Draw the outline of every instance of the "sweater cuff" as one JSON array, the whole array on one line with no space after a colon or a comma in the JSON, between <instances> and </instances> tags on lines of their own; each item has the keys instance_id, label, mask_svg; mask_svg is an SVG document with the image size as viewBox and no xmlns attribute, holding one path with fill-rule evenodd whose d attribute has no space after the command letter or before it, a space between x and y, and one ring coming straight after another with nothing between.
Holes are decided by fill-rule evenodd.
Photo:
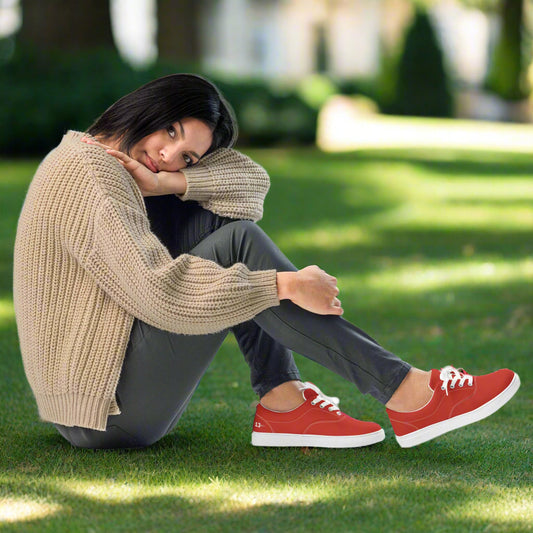
<instances>
[{"instance_id":1,"label":"sweater cuff","mask_svg":"<svg viewBox=\"0 0 533 533\"><path fill-rule=\"evenodd\" d=\"M187 185L186 190L183 194L176 194L177 197L184 201L190 200L201 201L206 201L210 199L213 194L215 182L211 174L210 170L203 165L199 165L194 167L184 168L180 170L185 176Z\"/></svg>"},{"instance_id":2,"label":"sweater cuff","mask_svg":"<svg viewBox=\"0 0 533 533\"><path fill-rule=\"evenodd\" d=\"M249 271L249 280L253 288L249 295L250 303L255 302L265 310L270 307L279 306L280 302L278 295L277 280L277 270L258 270L258 271Z\"/></svg>"}]
</instances>

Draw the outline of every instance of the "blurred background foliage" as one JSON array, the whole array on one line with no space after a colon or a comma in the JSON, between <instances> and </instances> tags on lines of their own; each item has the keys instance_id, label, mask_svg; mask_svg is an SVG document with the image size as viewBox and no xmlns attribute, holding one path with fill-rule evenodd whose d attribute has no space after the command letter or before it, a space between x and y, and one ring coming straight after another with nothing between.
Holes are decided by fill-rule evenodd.
<instances>
[{"instance_id":1,"label":"blurred background foliage","mask_svg":"<svg viewBox=\"0 0 533 533\"><path fill-rule=\"evenodd\" d=\"M205 75L216 83L235 109L240 127L240 143L248 145L307 144L315 141L318 112L328 98L335 94L362 95L373 100L381 112L402 115L441 117L453 117L456 82L450 74L439 38L427 10L438 2L434 0L413 0L413 15L397 45L392 48L382 44L379 73L372 77L340 77L329 73L325 31L318 32L315 72L291 83L261 75L243 77L211 71L202 64L198 23L203 2L192 0L179 1L159 0L157 4L157 59L141 68L133 66L123 59L115 46L108 0L85 1L81 0L21 0L22 23L19 31L0 40L0 119L4 125L0 132L0 153L14 155L42 154L52 148L66 129L86 129L99 114L121 96L155 77L175 72L194 72ZM460 0L467 6L493 13L501 23L498 38L492 50L484 88L503 100L520 101L528 98L530 90L526 74L531 60L531 37L525 22L526 0Z\"/></svg>"}]
</instances>

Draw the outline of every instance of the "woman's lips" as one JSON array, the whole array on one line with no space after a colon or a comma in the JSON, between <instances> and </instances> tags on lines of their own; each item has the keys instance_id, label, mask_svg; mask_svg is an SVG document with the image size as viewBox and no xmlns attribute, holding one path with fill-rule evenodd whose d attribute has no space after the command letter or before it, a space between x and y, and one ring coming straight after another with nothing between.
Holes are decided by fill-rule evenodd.
<instances>
[{"instance_id":1,"label":"woman's lips","mask_svg":"<svg viewBox=\"0 0 533 533\"><path fill-rule=\"evenodd\" d=\"M151 158L146 153L146 165L152 172L157 173L159 172L159 170L157 166Z\"/></svg>"}]
</instances>

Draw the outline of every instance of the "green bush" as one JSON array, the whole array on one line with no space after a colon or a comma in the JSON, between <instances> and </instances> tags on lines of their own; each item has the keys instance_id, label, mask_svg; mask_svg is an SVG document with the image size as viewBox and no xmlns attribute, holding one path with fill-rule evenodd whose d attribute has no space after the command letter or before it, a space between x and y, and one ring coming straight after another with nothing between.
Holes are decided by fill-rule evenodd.
<instances>
[{"instance_id":1,"label":"green bush","mask_svg":"<svg viewBox=\"0 0 533 533\"><path fill-rule=\"evenodd\" d=\"M519 1L501 2L499 15L500 29L497 41L492 51L487 78L485 82L485 88L502 98L509 101L517 101L527 98L531 91L527 73L527 66L531 63L533 34L526 30L526 3Z\"/></svg>"},{"instance_id":2,"label":"green bush","mask_svg":"<svg viewBox=\"0 0 533 533\"><path fill-rule=\"evenodd\" d=\"M296 88L280 88L261 79L238 79L230 80L208 76L219 88L234 109L239 125L239 143L248 145L299 144L306 144L315 142L318 111L306 102L298 92Z\"/></svg>"},{"instance_id":3,"label":"green bush","mask_svg":"<svg viewBox=\"0 0 533 533\"><path fill-rule=\"evenodd\" d=\"M11 60L0 67L0 121L4 126L0 132L0 152L16 155L44 153L58 143L63 133L68 129L83 130L116 99L146 81L146 75L134 71L121 61L118 55L103 49L88 53L72 54L66 53L42 54L37 51L18 48Z\"/></svg>"},{"instance_id":4,"label":"green bush","mask_svg":"<svg viewBox=\"0 0 533 533\"><path fill-rule=\"evenodd\" d=\"M376 81L376 97L375 99L379 106L380 110L384 113L394 113L397 95L398 69L401 53L401 46L396 46L392 48L387 46L383 40L380 44L379 72Z\"/></svg>"},{"instance_id":5,"label":"green bush","mask_svg":"<svg viewBox=\"0 0 533 533\"><path fill-rule=\"evenodd\" d=\"M105 109L120 97L152 79L174 72L194 72L205 75L196 65L178 65L159 62L147 69L138 71L123 62L117 54L109 50L99 50L83 53L58 52L53 54L44 54L34 50L17 47L13 56L0 66L0 120L4 127L0 131L0 153L12 155L42 155L58 144L64 132L69 129L85 130ZM259 145L278 143L313 143L316 135L317 111L302 100L295 89L277 90L261 80L220 80L207 75L216 83L235 110L239 124L240 142L244 144ZM0 43L0 61L8 55L9 42Z\"/></svg>"},{"instance_id":6,"label":"green bush","mask_svg":"<svg viewBox=\"0 0 533 533\"><path fill-rule=\"evenodd\" d=\"M444 65L443 54L428 16L423 10L417 8L412 25L407 30L403 52L399 60L397 79L395 86L396 93L392 104L388 110L389 112L404 115L439 117L451 117L453 112L453 101Z\"/></svg>"}]
</instances>

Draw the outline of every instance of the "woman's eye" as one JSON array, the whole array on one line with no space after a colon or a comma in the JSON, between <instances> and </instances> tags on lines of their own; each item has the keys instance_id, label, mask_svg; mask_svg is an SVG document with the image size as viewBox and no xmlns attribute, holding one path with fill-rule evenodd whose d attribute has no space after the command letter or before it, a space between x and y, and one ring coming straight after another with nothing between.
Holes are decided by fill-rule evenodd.
<instances>
[{"instance_id":1,"label":"woman's eye","mask_svg":"<svg viewBox=\"0 0 533 533\"><path fill-rule=\"evenodd\" d=\"M168 128L167 126L167 131L170 137L173 138L175 137L176 132L174 127L173 126L169 126Z\"/></svg>"},{"instance_id":2,"label":"woman's eye","mask_svg":"<svg viewBox=\"0 0 533 533\"><path fill-rule=\"evenodd\" d=\"M184 154L183 157L184 162L189 166L193 164L193 160L188 155Z\"/></svg>"}]
</instances>

